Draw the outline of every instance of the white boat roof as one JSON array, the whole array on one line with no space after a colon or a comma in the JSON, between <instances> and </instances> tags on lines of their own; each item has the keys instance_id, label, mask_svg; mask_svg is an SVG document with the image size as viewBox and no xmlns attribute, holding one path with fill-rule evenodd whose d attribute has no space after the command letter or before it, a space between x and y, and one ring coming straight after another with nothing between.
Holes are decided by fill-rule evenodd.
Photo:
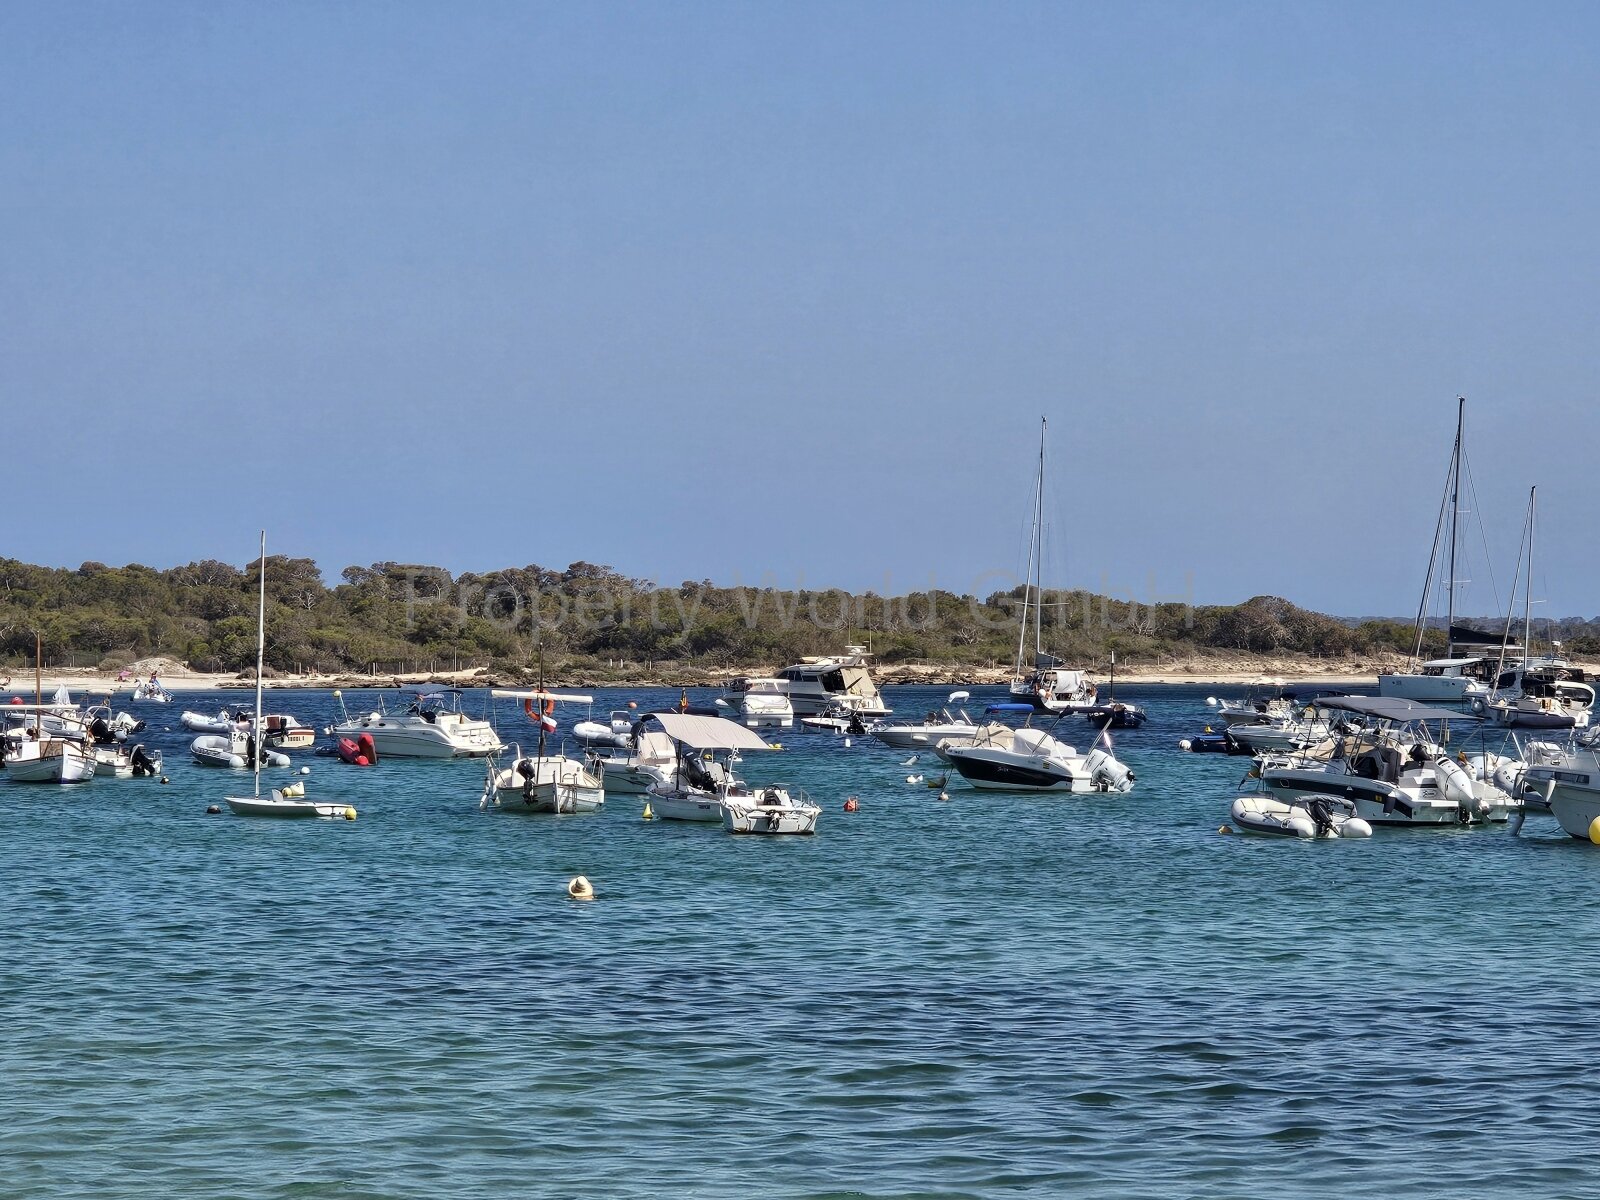
<instances>
[{"instance_id":1,"label":"white boat roof","mask_svg":"<svg viewBox=\"0 0 1600 1200\"><path fill-rule=\"evenodd\" d=\"M1437 659L1424 662L1422 666L1438 668L1469 665L1483 661L1482 656L1478 657L1466 657Z\"/></svg>"},{"instance_id":2,"label":"white boat roof","mask_svg":"<svg viewBox=\"0 0 1600 1200\"><path fill-rule=\"evenodd\" d=\"M722 717L663 712L649 714L648 719L658 722L663 730L675 741L694 749L749 750L767 750L771 748L762 737L744 726Z\"/></svg>"},{"instance_id":3,"label":"white boat roof","mask_svg":"<svg viewBox=\"0 0 1600 1200\"><path fill-rule=\"evenodd\" d=\"M589 704L593 703L593 697L586 695L548 692L540 690L494 689L490 692L492 697L526 700L551 700L562 702Z\"/></svg>"}]
</instances>

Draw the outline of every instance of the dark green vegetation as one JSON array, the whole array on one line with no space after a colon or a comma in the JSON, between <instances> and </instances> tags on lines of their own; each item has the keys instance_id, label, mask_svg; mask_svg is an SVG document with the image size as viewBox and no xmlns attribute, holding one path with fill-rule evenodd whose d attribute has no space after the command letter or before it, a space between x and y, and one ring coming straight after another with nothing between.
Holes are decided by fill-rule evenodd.
<instances>
[{"instance_id":1,"label":"dark green vegetation","mask_svg":"<svg viewBox=\"0 0 1600 1200\"><path fill-rule=\"evenodd\" d=\"M868 640L881 662L980 665L1009 664L1015 652L1021 588L980 598L937 592L895 597L841 592L718 587L707 581L663 589L581 561L560 572L534 566L453 577L443 569L392 563L345 569L340 583L329 589L313 560L276 556L268 559L268 664L278 671L395 671L490 665L511 669L529 664L541 642L548 662L568 666L689 664L710 667L784 663ZM237 671L254 664L256 564L240 569L211 559L167 570L86 563L74 571L0 560L0 659L14 666L31 662L36 629L50 664L115 668L145 655L167 654L203 671ZM1409 651L1410 625L1391 621L1342 622L1267 596L1232 606L1149 605L1076 592L1046 593L1046 645L1071 661L1100 665L1113 649L1129 665L1203 652L1311 655L1329 658ZM1600 623L1565 628L1568 651L1600 650ZM1430 650L1443 640L1430 632Z\"/></svg>"}]
</instances>

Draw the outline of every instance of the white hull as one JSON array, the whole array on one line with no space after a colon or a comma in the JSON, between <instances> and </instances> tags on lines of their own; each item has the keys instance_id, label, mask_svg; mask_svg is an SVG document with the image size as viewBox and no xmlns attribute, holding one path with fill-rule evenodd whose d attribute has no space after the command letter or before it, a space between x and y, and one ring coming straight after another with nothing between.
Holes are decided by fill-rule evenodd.
<instances>
[{"instance_id":1,"label":"white hull","mask_svg":"<svg viewBox=\"0 0 1600 1200\"><path fill-rule=\"evenodd\" d=\"M411 717L382 716L376 719L353 720L334 726L331 731L334 737L358 738L362 733L370 734L380 757L449 758L460 757L482 757L502 751L504 747L488 722L466 719L448 720L442 715L437 723Z\"/></svg>"},{"instance_id":2,"label":"white hull","mask_svg":"<svg viewBox=\"0 0 1600 1200\"><path fill-rule=\"evenodd\" d=\"M821 810L817 805L796 799L780 789L767 789L755 796L724 801L722 805L722 819L725 828L731 833L763 835L808 835L814 833Z\"/></svg>"},{"instance_id":3,"label":"white hull","mask_svg":"<svg viewBox=\"0 0 1600 1200\"><path fill-rule=\"evenodd\" d=\"M601 777L591 773L575 760L555 756L540 758L517 758L510 767L494 771L492 795L484 805L502 810L538 813L576 813L597 811L604 805L605 793Z\"/></svg>"},{"instance_id":4,"label":"white hull","mask_svg":"<svg viewBox=\"0 0 1600 1200\"><path fill-rule=\"evenodd\" d=\"M1551 793L1549 803L1550 811L1564 831L1573 837L1588 840L1590 825L1600 814L1600 793L1592 790L1558 785Z\"/></svg>"},{"instance_id":5,"label":"white hull","mask_svg":"<svg viewBox=\"0 0 1600 1200\"><path fill-rule=\"evenodd\" d=\"M659 819L709 823L720 823L723 819L721 800L715 795L710 793L652 789L648 794L648 802Z\"/></svg>"},{"instance_id":6,"label":"white hull","mask_svg":"<svg viewBox=\"0 0 1600 1200\"><path fill-rule=\"evenodd\" d=\"M96 766L93 756L76 743L47 743L47 750L59 746L56 752L9 759L6 765L6 776L17 782L70 784L88 782L96 775Z\"/></svg>"},{"instance_id":7,"label":"white hull","mask_svg":"<svg viewBox=\"0 0 1600 1200\"><path fill-rule=\"evenodd\" d=\"M354 810L344 803L319 802L302 799L285 799L275 792L267 797L224 797L232 813L242 816L277 818L299 818L348 819Z\"/></svg>"},{"instance_id":8,"label":"white hull","mask_svg":"<svg viewBox=\"0 0 1600 1200\"><path fill-rule=\"evenodd\" d=\"M1330 828L1319 835L1316 823L1306 806L1252 793L1236 798L1230 809L1230 819L1239 832L1260 835L1310 839L1320 836L1328 838L1351 838L1370 837L1372 832L1370 822L1343 814L1331 814Z\"/></svg>"},{"instance_id":9,"label":"white hull","mask_svg":"<svg viewBox=\"0 0 1600 1200\"><path fill-rule=\"evenodd\" d=\"M216 768L238 770L251 769L247 748L237 744L232 738L220 735L201 735L191 742L191 754L200 765ZM291 766L290 758L280 752L265 750L262 755L262 767L283 768Z\"/></svg>"},{"instance_id":10,"label":"white hull","mask_svg":"<svg viewBox=\"0 0 1600 1200\"><path fill-rule=\"evenodd\" d=\"M1460 705L1467 703L1474 697L1481 697L1487 694L1486 686L1477 681L1457 676L1435 676L1412 674L1395 674L1378 676L1379 696L1412 700L1421 702Z\"/></svg>"},{"instance_id":11,"label":"white hull","mask_svg":"<svg viewBox=\"0 0 1600 1200\"><path fill-rule=\"evenodd\" d=\"M881 727L870 730L871 735L884 744L897 749L912 750L932 750L942 742L952 739L970 743L978 728L972 725L942 725L938 726L897 726Z\"/></svg>"}]
</instances>

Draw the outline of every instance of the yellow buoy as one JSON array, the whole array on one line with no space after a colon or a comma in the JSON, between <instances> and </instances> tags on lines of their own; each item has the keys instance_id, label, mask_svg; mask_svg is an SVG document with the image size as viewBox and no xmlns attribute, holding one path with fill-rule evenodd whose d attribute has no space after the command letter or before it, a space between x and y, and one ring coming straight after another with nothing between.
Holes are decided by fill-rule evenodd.
<instances>
[{"instance_id":1,"label":"yellow buoy","mask_svg":"<svg viewBox=\"0 0 1600 1200\"><path fill-rule=\"evenodd\" d=\"M352 807L347 806L344 810L343 817L348 821L353 821L357 819L357 811Z\"/></svg>"},{"instance_id":2,"label":"yellow buoy","mask_svg":"<svg viewBox=\"0 0 1600 1200\"><path fill-rule=\"evenodd\" d=\"M782 743L769 743L769 748L776 751L781 751L783 748Z\"/></svg>"},{"instance_id":3,"label":"yellow buoy","mask_svg":"<svg viewBox=\"0 0 1600 1200\"><path fill-rule=\"evenodd\" d=\"M1591 842L1600 845L1600 816L1598 816L1590 823L1588 832Z\"/></svg>"},{"instance_id":4,"label":"yellow buoy","mask_svg":"<svg viewBox=\"0 0 1600 1200\"><path fill-rule=\"evenodd\" d=\"M642 819L647 820L651 820L655 817L653 811L648 801L646 801L642 813Z\"/></svg>"},{"instance_id":5,"label":"yellow buoy","mask_svg":"<svg viewBox=\"0 0 1600 1200\"><path fill-rule=\"evenodd\" d=\"M568 885L568 894L571 898L585 900L594 898L594 890L592 884L585 877L580 875L573 878Z\"/></svg>"},{"instance_id":6,"label":"yellow buoy","mask_svg":"<svg viewBox=\"0 0 1600 1200\"><path fill-rule=\"evenodd\" d=\"M1219 827L1218 832L1220 834L1230 834L1233 832L1230 826L1225 824Z\"/></svg>"}]
</instances>

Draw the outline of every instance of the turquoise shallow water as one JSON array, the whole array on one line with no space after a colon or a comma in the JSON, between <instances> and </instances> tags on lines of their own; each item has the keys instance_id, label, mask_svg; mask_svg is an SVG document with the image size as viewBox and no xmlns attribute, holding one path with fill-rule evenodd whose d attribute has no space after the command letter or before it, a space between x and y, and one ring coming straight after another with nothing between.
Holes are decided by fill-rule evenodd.
<instances>
[{"instance_id":1,"label":"turquoise shallow water","mask_svg":"<svg viewBox=\"0 0 1600 1200\"><path fill-rule=\"evenodd\" d=\"M1245 760L1180 754L1175 741L1203 725L1203 688L1119 688L1152 708L1152 724L1117 739L1139 782L1131 796L1048 798L975 793L953 778L948 803L905 781L904 753L798 733L748 774L803 783L827 808L815 839L757 839L639 819L639 798L614 797L603 814L556 818L478 812L481 764L390 761L366 772L305 755L318 795L343 794L361 811L358 822L266 822L203 813L237 778L185 762L183 733L150 731L168 754L170 786L135 780L67 790L0 783L5 931L0 967L0 1197L69 1196L1127 1196L1571 1196L1600 1194L1584 1156L1600 1124L1593 890L1600 853L1534 818L1525 830L1381 831L1369 842L1301 844L1217 835ZM274 706L323 722L327 694L282 694ZM894 688L887 698L906 715L938 702L936 689ZM569 902L563 884L580 871L597 883L597 902ZM176 724L177 711L139 709L155 725Z\"/></svg>"}]
</instances>

